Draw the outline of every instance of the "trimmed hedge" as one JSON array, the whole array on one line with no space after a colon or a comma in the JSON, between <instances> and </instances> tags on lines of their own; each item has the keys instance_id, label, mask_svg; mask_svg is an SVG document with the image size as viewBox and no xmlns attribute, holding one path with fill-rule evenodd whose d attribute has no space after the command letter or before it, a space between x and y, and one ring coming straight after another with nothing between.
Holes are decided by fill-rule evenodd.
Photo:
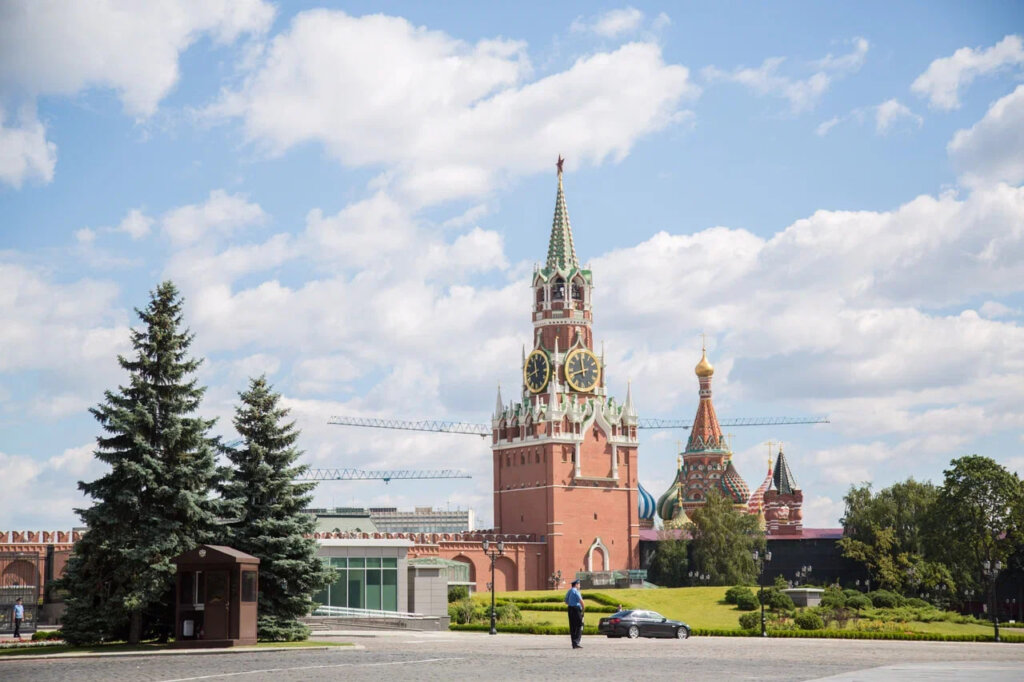
<instances>
[{"instance_id":1,"label":"trimmed hedge","mask_svg":"<svg viewBox=\"0 0 1024 682\"><path fill-rule=\"evenodd\" d=\"M543 603L520 603L513 601L502 602L499 599L498 604L506 603L515 604L523 611L550 612L564 612L566 608L565 604ZM617 606L608 606L600 605L590 605L586 607L586 612L599 613L614 613L618 611Z\"/></svg>"},{"instance_id":2,"label":"trimmed hedge","mask_svg":"<svg viewBox=\"0 0 1024 682\"><path fill-rule=\"evenodd\" d=\"M769 630L767 634L771 637L839 639L886 640L968 642L993 642L993 635L948 634L934 633L873 632L825 630ZM691 636L710 636L741 637L760 636L759 630L736 629L726 629L694 628L691 632ZM1006 643L1024 644L1024 635L1008 634L1001 634L1001 640Z\"/></svg>"},{"instance_id":3,"label":"trimmed hedge","mask_svg":"<svg viewBox=\"0 0 1024 682\"><path fill-rule=\"evenodd\" d=\"M964 642L992 642L994 638L990 635L955 635L935 633L874 632L823 630L768 630L769 637L838 639L925 641ZM569 635L568 625L520 624L514 625L498 624L497 629L500 633L550 635ZM759 628L753 629L732 628L728 629L693 628L690 636L733 637L745 637L760 636ZM489 622L463 625L451 625L450 630L489 632ZM1008 634L1001 634L1002 641L1007 643L1024 644L1024 635ZM584 626L583 635L598 635L596 626Z\"/></svg>"},{"instance_id":4,"label":"trimmed hedge","mask_svg":"<svg viewBox=\"0 0 1024 682\"><path fill-rule=\"evenodd\" d=\"M568 625L530 624L525 623L517 624L499 624L495 626L500 633L550 635L569 635ZM450 625L449 630L468 631L490 631L490 623L474 623L461 625L455 624ZM588 635L594 635L598 634L596 626L584 625L583 634Z\"/></svg>"}]
</instances>

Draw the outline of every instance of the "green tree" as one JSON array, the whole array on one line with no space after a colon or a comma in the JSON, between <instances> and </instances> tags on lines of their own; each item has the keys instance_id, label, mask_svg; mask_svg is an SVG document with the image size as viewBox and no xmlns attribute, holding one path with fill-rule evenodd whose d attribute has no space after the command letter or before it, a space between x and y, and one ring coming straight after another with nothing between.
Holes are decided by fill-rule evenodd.
<instances>
[{"instance_id":1,"label":"green tree","mask_svg":"<svg viewBox=\"0 0 1024 682\"><path fill-rule=\"evenodd\" d=\"M731 502L712 488L704 505L693 511L691 517L693 524L691 531L692 557L695 569L710 576L711 584L722 585L752 584L758 575L752 555L754 549L764 552L765 546L764 533L758 529L756 517L736 510Z\"/></svg>"},{"instance_id":2,"label":"green tree","mask_svg":"<svg viewBox=\"0 0 1024 682\"><path fill-rule=\"evenodd\" d=\"M204 391L193 376L202 362L189 356L193 335L182 327L182 301L173 283L163 282L151 293L148 307L136 311L144 326L131 330L132 357L118 356L119 365L128 373L128 384L104 393L104 401L90 411L102 427L94 455L110 467L110 471L93 482L79 482L79 488L95 501L90 508L76 510L89 530L77 544L61 586L65 589L67 609L62 630L69 641L79 643L126 637L133 644L145 636L168 633L173 621L173 557L211 539L218 505L208 494L214 482L216 441L208 435L214 422L196 416Z\"/></svg>"},{"instance_id":3,"label":"green tree","mask_svg":"<svg viewBox=\"0 0 1024 682\"><path fill-rule=\"evenodd\" d=\"M295 464L302 452L294 446L300 434L292 421L285 422L290 410L280 406L280 398L262 377L250 380L248 390L240 393L241 403L237 408L233 422L242 439L241 448L228 448L227 456L233 467L224 477L221 490L228 513L239 521L224 526L224 543L260 558L258 637L264 640L295 640L308 638L309 630L297 620L309 614L314 606L310 595L329 584L334 574L317 555L317 544L311 537L315 523L313 517L301 511L309 504L315 483L297 483L293 480L307 471L307 466Z\"/></svg>"},{"instance_id":4,"label":"green tree","mask_svg":"<svg viewBox=\"0 0 1024 682\"><path fill-rule=\"evenodd\" d=\"M664 587L679 587L687 584L688 551L687 542L684 538L677 538L669 532L662 532L648 571L648 578L652 583Z\"/></svg>"},{"instance_id":5,"label":"green tree","mask_svg":"<svg viewBox=\"0 0 1024 682\"><path fill-rule=\"evenodd\" d=\"M838 542L846 557L861 562L867 568L873 584L879 587L907 594L929 589L943 583L952 588L948 573L940 564L925 560L928 544L928 528L939 490L929 482L918 482L911 478L873 494L869 484L852 486L845 497L846 509L842 522L844 526L844 537Z\"/></svg>"},{"instance_id":6,"label":"green tree","mask_svg":"<svg viewBox=\"0 0 1024 682\"><path fill-rule=\"evenodd\" d=\"M1001 561L1005 566L1020 550L1024 535L1024 486L1016 475L989 458L975 455L955 459L944 473L945 479L933 509L930 551L933 557L948 566L954 580L962 587L986 588L987 583L981 571L983 562Z\"/></svg>"}]
</instances>

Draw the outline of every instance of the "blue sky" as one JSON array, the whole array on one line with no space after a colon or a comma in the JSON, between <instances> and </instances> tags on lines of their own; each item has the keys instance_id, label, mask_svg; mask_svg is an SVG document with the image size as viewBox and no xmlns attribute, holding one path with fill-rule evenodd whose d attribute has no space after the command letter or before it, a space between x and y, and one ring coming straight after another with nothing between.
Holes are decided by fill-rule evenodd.
<instances>
[{"instance_id":1,"label":"blue sky","mask_svg":"<svg viewBox=\"0 0 1024 682\"><path fill-rule=\"evenodd\" d=\"M488 421L499 380L508 399L520 384L520 345L529 340L528 273L545 252L555 194L554 160L566 156L565 185L577 252L595 271L596 338L606 343L610 389L622 397L629 378L641 417L693 417L701 332L708 334L719 416L831 415L829 426L733 429L737 467L753 488L764 474L767 440L782 440L804 494L807 525L835 526L848 485L867 480L879 487L908 476L937 480L950 458L977 451L1024 472L1024 134L1024 12L1019 3L516 3L350 3L330 5L249 1L68 6L42 2L0 2L0 474L8 494L0 525L16 529L75 526L76 482L102 473L90 450L99 429L86 410L125 378L114 357L128 350L128 330L155 283L171 277L183 291L207 390L204 414L219 417L218 432L232 438L230 415L248 376L266 372L294 412L308 463L318 467L466 468L473 481L324 483L317 504L462 506L491 522L490 459L486 443L469 437L354 430L326 425L333 414ZM647 432L640 450L640 480L656 496L668 487L681 433Z\"/></svg>"}]
</instances>

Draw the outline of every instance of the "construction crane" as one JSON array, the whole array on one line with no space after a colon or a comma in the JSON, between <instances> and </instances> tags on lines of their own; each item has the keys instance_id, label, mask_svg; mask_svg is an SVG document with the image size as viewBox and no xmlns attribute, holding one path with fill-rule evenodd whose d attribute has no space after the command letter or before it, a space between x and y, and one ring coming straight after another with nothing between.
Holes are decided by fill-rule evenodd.
<instances>
[{"instance_id":1,"label":"construction crane","mask_svg":"<svg viewBox=\"0 0 1024 682\"><path fill-rule=\"evenodd\" d=\"M291 479L297 481L361 480L383 480L386 484L393 480L472 478L470 474L460 470L445 469L441 470L365 470L350 468L310 468L302 475ZM236 448L245 443L241 438L226 443L229 448Z\"/></svg>"},{"instance_id":2,"label":"construction crane","mask_svg":"<svg viewBox=\"0 0 1024 682\"><path fill-rule=\"evenodd\" d=\"M487 425L453 421L431 420L412 421L388 418L332 416L327 422L333 425L367 427L374 428L474 435L486 438L492 436L492 428ZM765 418L739 418L720 420L720 426L768 426L831 423L828 418L812 417L769 417ZM688 428L692 427L692 421L669 419L640 419L637 427L641 429L665 429Z\"/></svg>"},{"instance_id":3,"label":"construction crane","mask_svg":"<svg viewBox=\"0 0 1024 682\"><path fill-rule=\"evenodd\" d=\"M359 480L383 480L386 484L393 480L434 479L468 479L473 477L465 471L448 469L440 470L364 470L348 468L334 469L308 469L306 473L293 479L297 481Z\"/></svg>"}]
</instances>

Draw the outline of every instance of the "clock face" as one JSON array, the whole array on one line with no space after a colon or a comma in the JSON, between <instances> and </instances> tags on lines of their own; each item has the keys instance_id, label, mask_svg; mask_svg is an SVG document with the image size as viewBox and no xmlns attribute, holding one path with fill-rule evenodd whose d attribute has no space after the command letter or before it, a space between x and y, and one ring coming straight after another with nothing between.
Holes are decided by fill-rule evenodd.
<instances>
[{"instance_id":1,"label":"clock face","mask_svg":"<svg viewBox=\"0 0 1024 682\"><path fill-rule=\"evenodd\" d=\"M585 349L577 349L570 352L567 356L565 364L565 373L568 384L574 389L581 392L587 392L593 390L598 384L600 377L600 367L597 359L593 353Z\"/></svg>"},{"instance_id":2,"label":"clock face","mask_svg":"<svg viewBox=\"0 0 1024 682\"><path fill-rule=\"evenodd\" d=\"M551 372L551 366L547 356L543 351L538 350L534 350L528 357L524 366L524 382L528 389L533 393L538 393L544 390L548 383Z\"/></svg>"}]
</instances>

